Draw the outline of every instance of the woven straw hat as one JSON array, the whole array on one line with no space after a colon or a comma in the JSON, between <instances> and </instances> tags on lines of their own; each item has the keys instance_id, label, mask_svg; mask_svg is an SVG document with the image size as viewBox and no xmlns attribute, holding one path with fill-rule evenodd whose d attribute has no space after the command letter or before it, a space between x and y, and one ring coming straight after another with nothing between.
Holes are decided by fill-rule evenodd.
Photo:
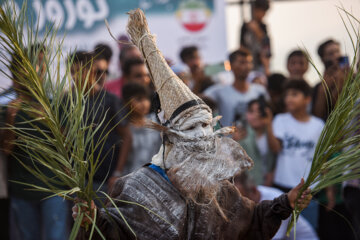
<instances>
[{"instance_id":1,"label":"woven straw hat","mask_svg":"<svg viewBox=\"0 0 360 240\"><path fill-rule=\"evenodd\" d=\"M133 44L137 46L141 52L144 58L149 71L150 75L160 99L161 108L164 112L165 119L174 123L186 113L190 111L198 110L200 108L206 109L211 113L210 108L184 84L171 69L168 65L163 56L157 47L155 41L155 37L150 32L145 15L139 8L130 12L127 30Z\"/></svg>"}]
</instances>

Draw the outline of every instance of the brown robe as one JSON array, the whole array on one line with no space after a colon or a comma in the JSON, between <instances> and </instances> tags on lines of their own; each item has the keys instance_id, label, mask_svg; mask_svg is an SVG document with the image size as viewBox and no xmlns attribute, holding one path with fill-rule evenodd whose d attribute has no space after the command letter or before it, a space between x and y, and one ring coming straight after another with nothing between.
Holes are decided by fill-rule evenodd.
<instances>
[{"instance_id":1,"label":"brown robe","mask_svg":"<svg viewBox=\"0 0 360 240\"><path fill-rule=\"evenodd\" d=\"M118 210L108 203L106 209L98 209L96 223L106 239L153 239L157 240L186 239L224 239L229 240L234 239L270 239L274 236L283 220L289 217L292 211L285 193L272 201L264 201L258 204L242 196L233 184L226 181L217 199L227 218L226 221L212 205L198 205L184 199L176 188L159 173L148 167L143 167L137 171L120 179L116 184L111 195L116 201ZM82 228L78 237L82 239L87 239L88 235ZM127 226L124 218L136 235L136 238ZM96 233L94 239L102 239ZM124 220L118 211L122 213Z\"/></svg>"}]
</instances>

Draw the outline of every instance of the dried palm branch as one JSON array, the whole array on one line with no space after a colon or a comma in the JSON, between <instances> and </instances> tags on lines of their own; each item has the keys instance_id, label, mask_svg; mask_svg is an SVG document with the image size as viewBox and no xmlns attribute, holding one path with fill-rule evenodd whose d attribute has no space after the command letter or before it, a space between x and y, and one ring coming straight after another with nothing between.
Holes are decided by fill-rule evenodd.
<instances>
[{"instance_id":1,"label":"dried palm branch","mask_svg":"<svg viewBox=\"0 0 360 240\"><path fill-rule=\"evenodd\" d=\"M309 187L312 189L312 193L315 194L321 190L329 186L349 180L360 178L360 133L359 129L360 123L360 71L356 71L356 61L359 50L360 38L359 30L360 22L353 15L340 7L341 14L340 15L346 28L353 45L353 49L354 57L351 65L347 72L345 80L334 108L326 122L316 147L309 175L302 190L300 191L299 196L301 196L302 192ZM294 212L288 227L288 233L289 233L301 211L296 205ZM329 95L328 87L322 76L309 56L310 62L316 70L321 78L323 86ZM349 21L346 23L343 16ZM347 27L350 23L350 29Z\"/></svg>"}]
</instances>

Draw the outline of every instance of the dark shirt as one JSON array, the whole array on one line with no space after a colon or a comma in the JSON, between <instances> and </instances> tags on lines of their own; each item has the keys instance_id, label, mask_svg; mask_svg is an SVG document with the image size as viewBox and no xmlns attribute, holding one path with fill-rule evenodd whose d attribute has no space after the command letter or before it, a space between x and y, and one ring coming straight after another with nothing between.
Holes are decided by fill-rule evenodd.
<instances>
[{"instance_id":1,"label":"dark shirt","mask_svg":"<svg viewBox=\"0 0 360 240\"><path fill-rule=\"evenodd\" d=\"M127 124L127 120L125 118L127 110L118 97L104 90L102 90L89 97L88 101L87 101L83 118L89 127L91 125L95 127L103 122L100 130L95 133L93 139L94 144L96 144L107 135L107 139L105 140L104 145L100 144L94 151L94 159L99 159L99 161L103 161L101 165L94 176L94 181L102 181L111 176L116 167L120 148L121 140L116 127L123 127ZM91 150L91 146L87 146L89 153Z\"/></svg>"},{"instance_id":2,"label":"dark shirt","mask_svg":"<svg viewBox=\"0 0 360 240\"><path fill-rule=\"evenodd\" d=\"M47 188L45 184L26 169L23 164L30 168L35 169L37 168L40 172L48 177L52 177L54 176L49 169L45 167L33 160L29 152L33 154L34 152L18 145L15 145L11 155L8 159L9 177L9 195L12 197L23 198L21 199L39 201L50 195L43 192L28 190L35 188L27 186L19 183L33 184L31 185ZM14 127L23 129L23 132L24 133L35 138L45 139L44 138L40 131L47 131L48 129L41 122L37 121L33 121L34 117L29 116L25 111L19 110L15 117L14 123ZM32 124L28 122L32 120Z\"/></svg>"},{"instance_id":3,"label":"dark shirt","mask_svg":"<svg viewBox=\"0 0 360 240\"><path fill-rule=\"evenodd\" d=\"M241 29L241 33L240 44L241 46L246 48L251 52L253 57L254 69L257 70L261 70L262 64L261 58L261 54L264 53L266 57L271 57L271 50L270 39L267 32L267 28L265 24L261 22L260 21L259 25L264 34L264 36L262 39L258 40L248 26L248 23L244 23Z\"/></svg>"}]
</instances>

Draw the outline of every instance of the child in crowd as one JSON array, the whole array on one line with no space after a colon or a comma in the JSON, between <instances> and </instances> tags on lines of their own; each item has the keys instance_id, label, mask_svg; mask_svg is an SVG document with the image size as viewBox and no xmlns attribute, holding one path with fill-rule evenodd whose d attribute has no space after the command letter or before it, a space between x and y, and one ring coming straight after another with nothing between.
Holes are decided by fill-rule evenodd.
<instances>
[{"instance_id":1,"label":"child in crowd","mask_svg":"<svg viewBox=\"0 0 360 240\"><path fill-rule=\"evenodd\" d=\"M284 98L283 94L284 90L284 86L287 80L285 76L279 73L272 73L268 78L268 84L267 89L269 93L270 97L270 105L274 116L278 114L279 113L284 113L285 111Z\"/></svg>"},{"instance_id":2,"label":"child in crowd","mask_svg":"<svg viewBox=\"0 0 360 240\"><path fill-rule=\"evenodd\" d=\"M289 80L285 86L285 102L287 113L278 114L273 121L273 132L268 131L269 144L270 148L273 152L278 153L277 161L274 178L274 185L281 190L286 191L297 185L297 179L303 177L306 179L309 173L316 145L322 131L324 124L322 120L309 114L307 108L311 101L311 89L304 79L300 80ZM303 211L303 215L316 229L317 219L317 204L313 202Z\"/></svg>"},{"instance_id":3,"label":"child in crowd","mask_svg":"<svg viewBox=\"0 0 360 240\"><path fill-rule=\"evenodd\" d=\"M214 84L211 78L205 74L205 70L203 62L201 58L199 50L197 46L188 46L183 48L182 49L180 53L180 57L183 63L188 67L189 71L190 78L186 83L189 88L196 94L201 94L204 90Z\"/></svg>"},{"instance_id":4,"label":"child in crowd","mask_svg":"<svg viewBox=\"0 0 360 240\"><path fill-rule=\"evenodd\" d=\"M289 78L292 79L304 79L305 74L308 70L309 63L307 58L304 52L300 50L295 50L290 53L287 60L287 69L289 73Z\"/></svg>"},{"instance_id":5,"label":"child in crowd","mask_svg":"<svg viewBox=\"0 0 360 240\"><path fill-rule=\"evenodd\" d=\"M246 117L247 126L242 126L233 136L235 140L240 140L241 145L254 162L254 167L248 172L257 185L262 185L271 186L273 177L273 172L275 164L276 156L269 148L267 130L267 126L271 125L272 121L272 114L268 105L262 97L249 102ZM245 128L246 130L246 134L242 134ZM246 137L242 139L238 139L244 136Z\"/></svg>"},{"instance_id":6,"label":"child in crowd","mask_svg":"<svg viewBox=\"0 0 360 240\"><path fill-rule=\"evenodd\" d=\"M150 91L145 86L135 83L129 83L124 86L122 95L131 110L130 117L130 127L132 143L132 147L128 157L122 174L125 175L133 172L147 163L151 162L152 157L157 153L161 143L160 133L154 130L144 127L144 125L148 119L155 120L155 115L149 115L151 102L150 101Z\"/></svg>"},{"instance_id":7,"label":"child in crowd","mask_svg":"<svg viewBox=\"0 0 360 240\"><path fill-rule=\"evenodd\" d=\"M252 18L250 22L244 23L241 29L241 34L240 43L241 47L249 49L251 52L251 54L254 58L254 70L263 72L268 76L270 72L270 68L271 49L270 38L268 34L267 27L263 20L270 7L270 3L269 0L255 0L251 2L252 14Z\"/></svg>"}]
</instances>

